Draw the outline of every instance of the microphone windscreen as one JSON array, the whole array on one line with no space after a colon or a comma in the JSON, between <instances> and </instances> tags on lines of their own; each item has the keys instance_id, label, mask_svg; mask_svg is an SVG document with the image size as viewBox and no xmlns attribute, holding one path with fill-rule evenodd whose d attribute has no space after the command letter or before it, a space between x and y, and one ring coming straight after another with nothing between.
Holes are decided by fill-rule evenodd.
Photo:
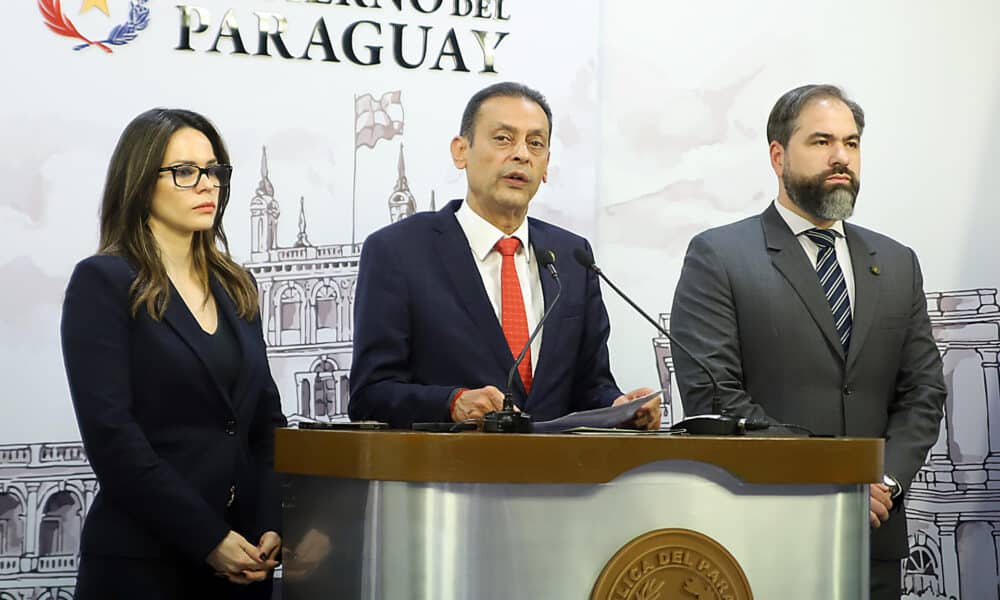
<instances>
[{"instance_id":1,"label":"microphone windscreen","mask_svg":"<svg viewBox=\"0 0 1000 600\"><path fill-rule=\"evenodd\" d=\"M592 269L595 263L593 255L587 249L580 247L574 249L573 254L576 261L586 269Z\"/></svg>"},{"instance_id":2,"label":"microphone windscreen","mask_svg":"<svg viewBox=\"0 0 1000 600\"><path fill-rule=\"evenodd\" d=\"M556 256L553 250L547 249L543 249L538 252L538 260L542 268L546 268L551 265L555 264L556 260Z\"/></svg>"}]
</instances>

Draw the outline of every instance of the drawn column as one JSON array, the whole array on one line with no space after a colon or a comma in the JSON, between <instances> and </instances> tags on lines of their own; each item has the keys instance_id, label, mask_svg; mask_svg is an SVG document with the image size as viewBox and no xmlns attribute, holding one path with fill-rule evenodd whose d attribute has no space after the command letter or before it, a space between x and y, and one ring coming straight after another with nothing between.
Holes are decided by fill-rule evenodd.
<instances>
[{"instance_id":1,"label":"drawn column","mask_svg":"<svg viewBox=\"0 0 1000 600\"><path fill-rule=\"evenodd\" d=\"M679 394L674 394L672 382L674 371L672 352L669 340L661 336L653 338L654 354L656 358L657 368L660 381L660 386L664 391L661 402L662 413L661 424L667 428L677 422L683 413ZM669 332L670 322L670 313L661 313L659 317L660 325Z\"/></svg>"},{"instance_id":2,"label":"drawn column","mask_svg":"<svg viewBox=\"0 0 1000 600\"><path fill-rule=\"evenodd\" d=\"M996 522L991 523L993 529L992 533L994 542L994 550L995 572L1000 573L1000 523ZM996 597L1000 598L1000 580L997 583Z\"/></svg>"},{"instance_id":3,"label":"drawn column","mask_svg":"<svg viewBox=\"0 0 1000 600\"><path fill-rule=\"evenodd\" d=\"M42 483L36 482L26 482L27 496L25 506L24 542L20 568L22 573L30 572L36 570L38 559L38 531L40 524L38 514L38 492Z\"/></svg>"},{"instance_id":4,"label":"drawn column","mask_svg":"<svg viewBox=\"0 0 1000 600\"><path fill-rule=\"evenodd\" d=\"M998 364L998 354L1000 354L1000 346L995 342L980 349L983 358L982 365L986 397L987 415L987 425L989 433L989 454L985 463L987 474L987 489L1000 489L1000 364Z\"/></svg>"},{"instance_id":5,"label":"drawn column","mask_svg":"<svg viewBox=\"0 0 1000 600\"><path fill-rule=\"evenodd\" d=\"M958 557L956 542L956 531L958 523L958 515L944 514L938 514L935 520L938 527L942 563L943 595L947 597L953 596L957 598L960 592Z\"/></svg>"},{"instance_id":6,"label":"drawn column","mask_svg":"<svg viewBox=\"0 0 1000 600\"><path fill-rule=\"evenodd\" d=\"M83 479L84 495L84 508L83 515L85 515L89 512L95 496L96 495L97 483L96 479Z\"/></svg>"},{"instance_id":7,"label":"drawn column","mask_svg":"<svg viewBox=\"0 0 1000 600\"><path fill-rule=\"evenodd\" d=\"M260 290L259 297L260 313L262 321L262 326L267 346L275 345L275 336L272 327L272 320L273 310L271 310L272 303L269 301L271 290L273 283L270 281L259 282Z\"/></svg>"}]
</instances>

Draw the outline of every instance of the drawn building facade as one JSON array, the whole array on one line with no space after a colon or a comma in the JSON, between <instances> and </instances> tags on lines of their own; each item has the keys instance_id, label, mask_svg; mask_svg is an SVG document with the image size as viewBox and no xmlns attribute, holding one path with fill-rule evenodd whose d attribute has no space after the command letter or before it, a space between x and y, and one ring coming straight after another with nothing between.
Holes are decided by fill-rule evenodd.
<instances>
[{"instance_id":1,"label":"drawn building facade","mask_svg":"<svg viewBox=\"0 0 1000 600\"><path fill-rule=\"evenodd\" d=\"M283 400L283 410L292 422L303 420L346 420L353 335L353 311L361 243L318 245L309 240L304 197L299 200L298 235L293 245L281 246L277 235L281 206L268 173L267 156L265 148L262 154L261 179L250 205L251 255L246 267L257 280L263 329L272 373ZM396 222L416 213L416 202L409 188L401 144L396 182L388 198L389 222Z\"/></svg>"},{"instance_id":2,"label":"drawn building facade","mask_svg":"<svg viewBox=\"0 0 1000 600\"><path fill-rule=\"evenodd\" d=\"M96 479L87 462L82 443L40 443L0 446L0 600L71 600L76 578L80 536L84 516L90 507L97 489Z\"/></svg>"},{"instance_id":3,"label":"drawn building facade","mask_svg":"<svg viewBox=\"0 0 1000 600\"><path fill-rule=\"evenodd\" d=\"M930 451L928 462L917 475L909 492L906 505L910 537L910 556L904 564L904 590L913 598L1000 598L1000 445L1000 372L997 367L1000 350L1000 311L995 288L927 294L935 339L942 354L949 393L945 408L945 419L937 441Z\"/></svg>"}]
</instances>

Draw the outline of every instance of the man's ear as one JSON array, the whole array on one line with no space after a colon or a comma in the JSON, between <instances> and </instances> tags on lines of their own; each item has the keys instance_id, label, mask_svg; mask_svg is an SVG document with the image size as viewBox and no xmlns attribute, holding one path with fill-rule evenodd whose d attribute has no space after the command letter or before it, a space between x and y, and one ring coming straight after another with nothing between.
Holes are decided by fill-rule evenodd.
<instances>
[{"instance_id":1,"label":"man's ear","mask_svg":"<svg viewBox=\"0 0 1000 600\"><path fill-rule=\"evenodd\" d=\"M785 164L785 150L781 144L777 141L772 141L769 146L770 161L772 168L777 176L780 178L782 177Z\"/></svg>"},{"instance_id":2,"label":"man's ear","mask_svg":"<svg viewBox=\"0 0 1000 600\"><path fill-rule=\"evenodd\" d=\"M467 163L466 156L469 145L466 139L462 136L455 136L452 140L450 146L450 150L453 162L456 168L460 169L464 169Z\"/></svg>"},{"instance_id":3,"label":"man's ear","mask_svg":"<svg viewBox=\"0 0 1000 600\"><path fill-rule=\"evenodd\" d=\"M544 169L542 174L542 178L541 178L543 183L547 183L547 170L549 162L551 156L551 152L546 155Z\"/></svg>"}]
</instances>

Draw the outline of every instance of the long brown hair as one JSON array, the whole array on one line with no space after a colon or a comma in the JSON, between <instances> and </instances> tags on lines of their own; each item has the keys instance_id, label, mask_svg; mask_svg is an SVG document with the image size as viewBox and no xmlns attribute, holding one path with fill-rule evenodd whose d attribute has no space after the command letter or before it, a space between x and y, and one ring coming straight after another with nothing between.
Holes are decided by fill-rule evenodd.
<instances>
[{"instance_id":1,"label":"long brown hair","mask_svg":"<svg viewBox=\"0 0 1000 600\"><path fill-rule=\"evenodd\" d=\"M150 204L167 144L174 133L183 128L195 128L207 137L220 164L230 164L229 155L217 130L205 117L189 110L156 108L140 114L127 125L120 138L110 160L101 207L99 253L119 255L127 259L138 272L130 288L132 316L143 306L153 319L161 320L170 298L170 282L160 256L158 247L147 222ZM209 289L210 275L215 277L233 300L241 318L251 319L257 315L257 290L249 274L232 260L222 224L224 212L229 200L229 186L219 189L218 208L212 229L193 233L192 248L194 264L205 290Z\"/></svg>"}]
</instances>

